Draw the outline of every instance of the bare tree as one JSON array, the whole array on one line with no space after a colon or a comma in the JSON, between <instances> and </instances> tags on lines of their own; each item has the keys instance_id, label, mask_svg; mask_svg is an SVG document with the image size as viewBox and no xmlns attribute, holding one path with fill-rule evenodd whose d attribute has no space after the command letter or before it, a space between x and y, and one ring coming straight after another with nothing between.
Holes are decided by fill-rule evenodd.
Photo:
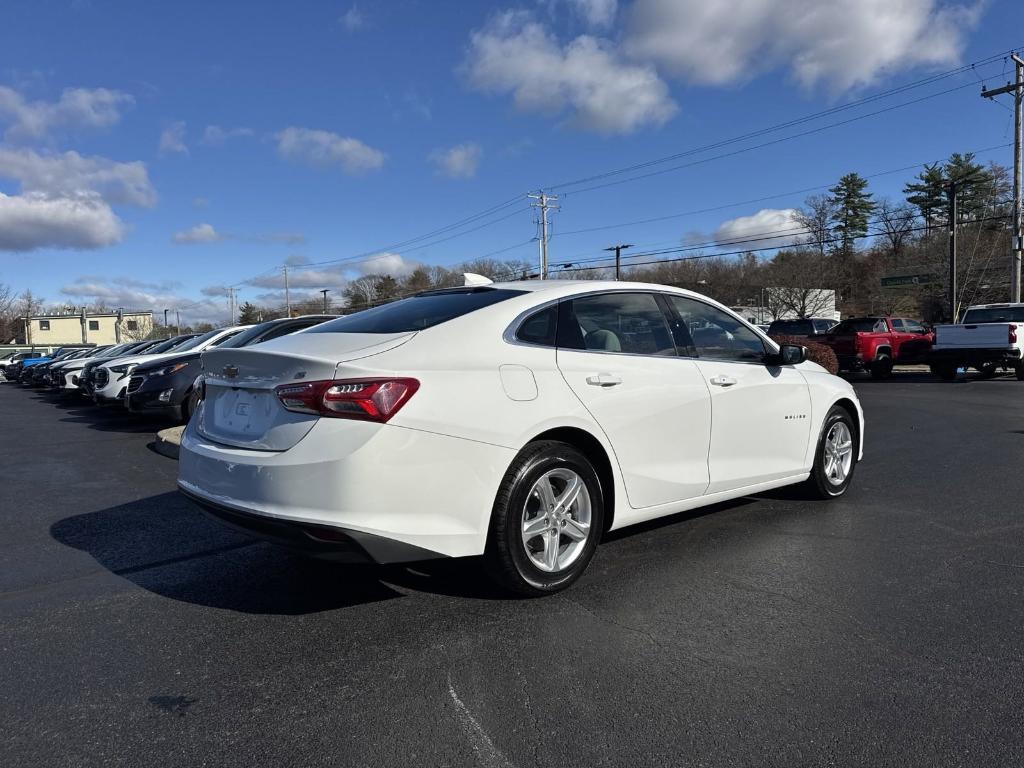
<instances>
[{"instance_id":1,"label":"bare tree","mask_svg":"<svg viewBox=\"0 0 1024 768\"><path fill-rule=\"evenodd\" d=\"M799 224L808 231L803 240L806 244L815 248L821 256L825 254L832 235L833 218L835 211L835 204L829 195L811 195L805 199L805 207L797 211L796 218Z\"/></svg>"},{"instance_id":2,"label":"bare tree","mask_svg":"<svg viewBox=\"0 0 1024 768\"><path fill-rule=\"evenodd\" d=\"M828 257L811 250L790 250L778 252L766 270L770 286L765 291L767 305L775 318L783 314L792 314L799 318L815 317L832 308L836 295L828 286L833 283L832 265Z\"/></svg>"},{"instance_id":3,"label":"bare tree","mask_svg":"<svg viewBox=\"0 0 1024 768\"><path fill-rule=\"evenodd\" d=\"M888 244L896 266L897 266L905 245L917 223L917 215L913 207L906 203L899 203L895 204L886 198L879 203L876 209L876 214L884 237Z\"/></svg>"}]
</instances>

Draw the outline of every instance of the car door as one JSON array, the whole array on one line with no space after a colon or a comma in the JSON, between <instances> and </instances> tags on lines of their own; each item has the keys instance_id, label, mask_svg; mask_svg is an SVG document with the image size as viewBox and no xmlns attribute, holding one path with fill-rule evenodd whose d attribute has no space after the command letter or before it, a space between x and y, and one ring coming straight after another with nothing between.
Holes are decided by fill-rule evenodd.
<instances>
[{"instance_id":1,"label":"car door","mask_svg":"<svg viewBox=\"0 0 1024 768\"><path fill-rule=\"evenodd\" d=\"M802 375L792 366L770 367L764 363L766 348L761 338L740 320L727 312L695 298L671 295L666 298L675 315L676 337L685 332L691 338L698 370L710 388L712 425L709 459L709 493L727 491L787 477L806 471L811 419L809 389Z\"/></svg>"},{"instance_id":2,"label":"car door","mask_svg":"<svg viewBox=\"0 0 1024 768\"><path fill-rule=\"evenodd\" d=\"M651 292L617 291L576 297L559 303L557 364L564 378L608 438L620 468L629 505L638 509L699 497L705 493L709 482L708 453L711 432L710 393L694 361L679 357L662 305Z\"/></svg>"}]
</instances>

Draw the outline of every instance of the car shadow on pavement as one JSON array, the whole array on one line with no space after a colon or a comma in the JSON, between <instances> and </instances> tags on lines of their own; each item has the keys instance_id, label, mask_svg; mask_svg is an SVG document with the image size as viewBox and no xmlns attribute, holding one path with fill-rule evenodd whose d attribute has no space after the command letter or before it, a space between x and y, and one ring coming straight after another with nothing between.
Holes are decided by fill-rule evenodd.
<instances>
[{"instance_id":1,"label":"car shadow on pavement","mask_svg":"<svg viewBox=\"0 0 1024 768\"><path fill-rule=\"evenodd\" d=\"M143 414L130 413L121 403L100 406L87 401L76 395L69 396L48 392L40 392L35 395L37 399L53 405L62 410L64 414L59 420L65 423L81 424L93 430L105 432L140 433L152 433L173 423L169 420Z\"/></svg>"},{"instance_id":2,"label":"car shadow on pavement","mask_svg":"<svg viewBox=\"0 0 1024 768\"><path fill-rule=\"evenodd\" d=\"M52 538L65 545L88 553L102 566L140 587L161 596L198 605L256 614L299 615L339 609L401 597L405 590L477 599L500 599L506 597L483 576L478 559L447 559L402 565L342 564L311 559L238 533L207 517L178 492L170 492L109 508L64 518L51 525Z\"/></svg>"}]
</instances>

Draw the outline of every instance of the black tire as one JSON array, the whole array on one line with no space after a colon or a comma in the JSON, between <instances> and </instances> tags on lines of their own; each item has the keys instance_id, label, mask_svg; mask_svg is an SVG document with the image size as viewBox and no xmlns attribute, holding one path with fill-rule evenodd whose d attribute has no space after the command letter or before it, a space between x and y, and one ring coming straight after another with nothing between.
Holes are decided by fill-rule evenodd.
<instances>
[{"instance_id":1,"label":"black tire","mask_svg":"<svg viewBox=\"0 0 1024 768\"><path fill-rule=\"evenodd\" d=\"M181 415L182 423L187 424L190 420L198 405L199 401L198 393L193 389L183 400L181 406Z\"/></svg>"},{"instance_id":2,"label":"black tire","mask_svg":"<svg viewBox=\"0 0 1024 768\"><path fill-rule=\"evenodd\" d=\"M828 413L821 429L816 448L814 462L810 476L804 486L811 497L821 499L832 499L843 495L850 485L857 465L858 447L857 429L853 418L847 410L835 405ZM844 423L849 434L851 442L851 457L849 469L842 482L837 484L826 475L826 441L836 423Z\"/></svg>"},{"instance_id":3,"label":"black tire","mask_svg":"<svg viewBox=\"0 0 1024 768\"><path fill-rule=\"evenodd\" d=\"M995 376L998 371L998 364L993 363L982 365L977 367L977 371L979 372L981 378L985 379L989 379Z\"/></svg>"},{"instance_id":4,"label":"black tire","mask_svg":"<svg viewBox=\"0 0 1024 768\"><path fill-rule=\"evenodd\" d=\"M486 570L496 582L512 593L523 596L539 596L551 594L567 588L584 572L592 559L603 530L604 516L604 495L599 477L586 457L571 445L556 441L537 441L526 446L512 462L501 484L494 504L485 557ZM582 480L589 495L590 509L590 524L589 533L574 561L563 569L555 572L546 572L532 562L522 535L522 526L528 503L534 503L530 494L538 480L552 470L571 470Z\"/></svg>"},{"instance_id":5,"label":"black tire","mask_svg":"<svg viewBox=\"0 0 1024 768\"><path fill-rule=\"evenodd\" d=\"M893 369L893 361L891 357L887 355L879 355L876 359L869 367L869 371L872 378L876 380L880 380L888 378L891 374Z\"/></svg>"},{"instance_id":6,"label":"black tire","mask_svg":"<svg viewBox=\"0 0 1024 768\"><path fill-rule=\"evenodd\" d=\"M954 364L938 364L932 363L930 367L931 372L936 376L945 381L955 381L957 377L957 373L958 367Z\"/></svg>"}]
</instances>

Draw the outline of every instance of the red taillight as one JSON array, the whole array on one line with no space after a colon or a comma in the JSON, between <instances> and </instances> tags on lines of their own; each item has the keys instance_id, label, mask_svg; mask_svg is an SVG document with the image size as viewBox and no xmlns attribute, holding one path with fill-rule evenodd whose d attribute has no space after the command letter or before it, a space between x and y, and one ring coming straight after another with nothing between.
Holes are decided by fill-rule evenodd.
<instances>
[{"instance_id":1,"label":"red taillight","mask_svg":"<svg viewBox=\"0 0 1024 768\"><path fill-rule=\"evenodd\" d=\"M411 378L390 378L386 379L351 379L320 381L278 386L275 391L284 408L291 411L331 417L373 421L383 423L388 421L412 396L419 389L419 381Z\"/></svg>"},{"instance_id":2,"label":"red taillight","mask_svg":"<svg viewBox=\"0 0 1024 768\"><path fill-rule=\"evenodd\" d=\"M1008 342L1011 344L1015 344L1017 341L1017 335L1016 333L1017 329L1017 325L1011 323L1008 328Z\"/></svg>"}]
</instances>

